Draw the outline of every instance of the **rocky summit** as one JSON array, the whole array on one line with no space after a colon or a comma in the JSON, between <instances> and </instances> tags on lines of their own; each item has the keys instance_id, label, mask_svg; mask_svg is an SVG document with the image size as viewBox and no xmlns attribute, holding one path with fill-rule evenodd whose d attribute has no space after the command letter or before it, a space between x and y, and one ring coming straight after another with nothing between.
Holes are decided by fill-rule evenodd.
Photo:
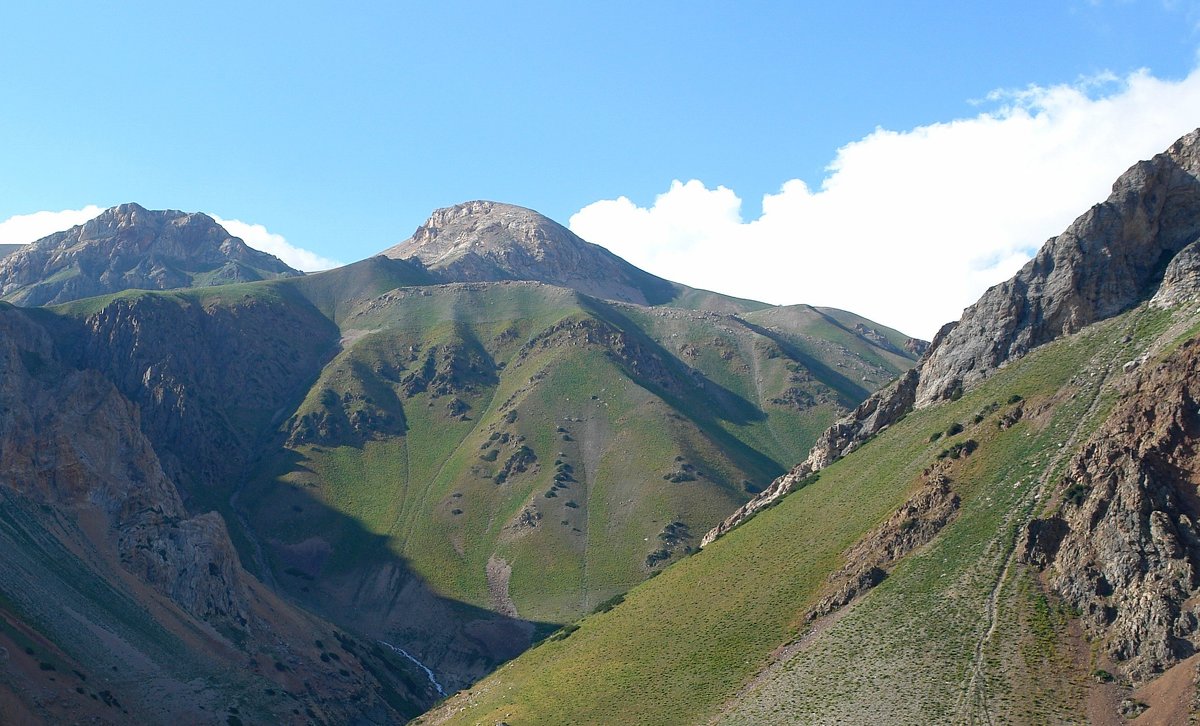
<instances>
[{"instance_id":1,"label":"rocky summit","mask_svg":"<svg viewBox=\"0 0 1200 726\"><path fill-rule=\"evenodd\" d=\"M113 207L84 224L45 237L0 257L0 299L25 306L48 305L130 289L158 290L269 279L303 274L271 255L252 249L204 214L149 210L131 203Z\"/></svg>"},{"instance_id":2,"label":"rocky summit","mask_svg":"<svg viewBox=\"0 0 1200 726\"><path fill-rule=\"evenodd\" d=\"M681 287L637 268L601 247L583 240L561 225L530 209L489 201L472 201L435 211L406 241L382 253L391 258L418 260L445 282L520 280L536 281L575 289L595 297L649 305L664 303L676 297Z\"/></svg>"}]
</instances>

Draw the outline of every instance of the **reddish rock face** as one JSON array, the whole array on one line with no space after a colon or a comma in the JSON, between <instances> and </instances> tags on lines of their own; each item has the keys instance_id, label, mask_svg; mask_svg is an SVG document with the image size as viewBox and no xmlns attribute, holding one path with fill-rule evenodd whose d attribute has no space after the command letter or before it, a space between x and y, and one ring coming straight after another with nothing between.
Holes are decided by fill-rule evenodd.
<instances>
[{"instance_id":1,"label":"reddish rock face","mask_svg":"<svg viewBox=\"0 0 1200 726\"><path fill-rule=\"evenodd\" d=\"M1105 423L1074 459L1060 486L1064 500L1059 517L1032 522L1025 538L1024 560L1046 569L1049 583L1060 596L1080 612L1091 634L1134 681L1141 681L1194 654L1200 643L1200 545L1198 484L1200 429L1200 339L1192 340L1157 366L1137 372L1134 384Z\"/></svg>"}]
</instances>

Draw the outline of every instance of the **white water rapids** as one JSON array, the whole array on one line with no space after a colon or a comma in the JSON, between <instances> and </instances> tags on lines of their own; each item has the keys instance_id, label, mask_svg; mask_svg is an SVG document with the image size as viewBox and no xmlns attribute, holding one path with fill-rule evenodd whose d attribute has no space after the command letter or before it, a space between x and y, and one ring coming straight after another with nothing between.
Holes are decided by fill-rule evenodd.
<instances>
[{"instance_id":1,"label":"white water rapids","mask_svg":"<svg viewBox=\"0 0 1200 726\"><path fill-rule=\"evenodd\" d=\"M379 643L402 655L411 661L424 671L430 681L434 686L438 693L443 697L447 695L442 685L436 679L435 675L432 670L416 658L403 649L385 641L379 640Z\"/></svg>"}]
</instances>

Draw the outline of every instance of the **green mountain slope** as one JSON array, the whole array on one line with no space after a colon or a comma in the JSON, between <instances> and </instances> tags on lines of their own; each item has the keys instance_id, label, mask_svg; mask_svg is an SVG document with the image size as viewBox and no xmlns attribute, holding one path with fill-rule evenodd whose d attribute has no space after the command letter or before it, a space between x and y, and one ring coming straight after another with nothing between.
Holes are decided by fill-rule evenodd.
<instances>
[{"instance_id":1,"label":"green mountain slope","mask_svg":"<svg viewBox=\"0 0 1200 726\"><path fill-rule=\"evenodd\" d=\"M1119 723L1143 713L1150 723L1189 723L1200 709L1197 666L1200 649L1200 507L1197 503L1200 381L1200 277L1200 134L1196 130L1153 159L1136 164L1114 184L1112 194L1048 243L1013 279L990 289L956 324L945 325L918 366L823 432L807 458L704 536L707 547L628 593L623 602L568 627L423 718L422 723ZM895 347L899 339L837 311L799 310L746 314L828 322Z\"/></svg>"},{"instance_id":2,"label":"green mountain slope","mask_svg":"<svg viewBox=\"0 0 1200 726\"><path fill-rule=\"evenodd\" d=\"M108 375L142 409L143 427L191 509L220 511L247 567L274 588L345 627L404 646L455 687L471 683L561 623L572 621L696 549L701 535L786 470L830 423L913 363L913 354L888 343L873 324L861 330L811 308L767 316L763 306L696 290L692 301L737 313L603 301L563 287L524 281L440 283L418 262L377 257L335 271L287 279L168 292L130 292L73 302L39 314L54 331L65 358Z\"/></svg>"},{"instance_id":3,"label":"green mountain slope","mask_svg":"<svg viewBox=\"0 0 1200 726\"><path fill-rule=\"evenodd\" d=\"M1076 713L1092 670L1087 658L1074 658L1064 615L1046 600L1033 571L1012 563L1021 528L1053 493L1067 463L1112 407L1120 364L1157 341L1159 346L1200 322L1194 314L1138 311L1042 348L955 402L916 411L784 499L709 546L628 593L618 608L586 618L564 639L552 638L422 719L422 723L705 723L876 723L884 711L893 723L965 722L978 715L982 698L1000 722L1044 721ZM961 503L934 543L918 548L851 609L811 621L806 617L831 591L831 576L854 563L846 554L921 490L929 470L940 466ZM976 442L970 455L941 456L967 440ZM1025 415L1002 428L1018 409Z\"/></svg>"}]
</instances>

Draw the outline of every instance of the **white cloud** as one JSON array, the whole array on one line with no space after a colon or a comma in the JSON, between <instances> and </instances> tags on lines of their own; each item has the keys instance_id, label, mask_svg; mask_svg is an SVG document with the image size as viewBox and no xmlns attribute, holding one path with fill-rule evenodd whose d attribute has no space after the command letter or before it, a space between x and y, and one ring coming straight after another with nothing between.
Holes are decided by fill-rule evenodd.
<instances>
[{"instance_id":1,"label":"white cloud","mask_svg":"<svg viewBox=\"0 0 1200 726\"><path fill-rule=\"evenodd\" d=\"M994 92L978 116L898 132L882 129L839 149L819 189L813 190L801 180L786 181L777 193L764 196L761 217L743 220L740 197L725 187L708 188L702 181L675 182L647 208L624 197L594 202L571 217L571 230L650 271L686 284L778 304L805 303L840 307L927 339L945 322L955 318L989 286L1010 277L1047 239L1108 194L1113 180L1134 162L1151 156L1200 123L1200 72L1178 81L1159 80L1144 70L1120 79L1108 74L1066 85Z\"/></svg>"},{"instance_id":2,"label":"white cloud","mask_svg":"<svg viewBox=\"0 0 1200 726\"><path fill-rule=\"evenodd\" d=\"M209 215L233 236L240 238L250 247L276 256L292 267L307 272L325 270L341 266L343 263L319 255L311 251L292 245L281 235L272 233L262 225L243 222L239 220L226 220L214 215Z\"/></svg>"},{"instance_id":3,"label":"white cloud","mask_svg":"<svg viewBox=\"0 0 1200 726\"><path fill-rule=\"evenodd\" d=\"M104 210L96 205L90 205L78 210L42 211L21 215L16 215L0 222L0 244L23 244L35 241L58 231L63 231L87 221L97 216Z\"/></svg>"}]
</instances>

